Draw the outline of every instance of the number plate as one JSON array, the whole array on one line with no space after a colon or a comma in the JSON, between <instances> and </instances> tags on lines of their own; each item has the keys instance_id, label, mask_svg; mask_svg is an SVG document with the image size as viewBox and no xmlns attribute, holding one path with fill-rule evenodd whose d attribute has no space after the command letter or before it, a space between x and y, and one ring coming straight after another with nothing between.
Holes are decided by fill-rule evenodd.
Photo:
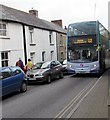
<instances>
[{"instance_id":1,"label":"number plate","mask_svg":"<svg viewBox=\"0 0 110 120\"><path fill-rule=\"evenodd\" d=\"M78 73L85 73L85 71L81 71Z\"/></svg>"}]
</instances>

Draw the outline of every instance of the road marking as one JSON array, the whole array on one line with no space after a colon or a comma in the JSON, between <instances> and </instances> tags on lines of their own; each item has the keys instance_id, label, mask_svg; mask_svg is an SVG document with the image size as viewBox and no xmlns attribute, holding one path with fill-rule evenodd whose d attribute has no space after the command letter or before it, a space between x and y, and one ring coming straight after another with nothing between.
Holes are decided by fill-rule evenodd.
<instances>
[{"instance_id":1,"label":"road marking","mask_svg":"<svg viewBox=\"0 0 110 120\"><path fill-rule=\"evenodd\" d=\"M76 103L78 99L91 87L92 87L82 98L77 104L72 111L68 114L66 118L70 118L71 116L76 110L79 106L80 104L83 100L92 90L96 85L102 77L102 76L94 83L93 82L95 81L90 82L86 87L75 96L67 106L63 108L59 114L55 116L57 117L54 118L54 120L58 118L62 118L65 113L75 104L75 101ZM92 86L93 83L95 85Z\"/></svg>"},{"instance_id":2,"label":"road marking","mask_svg":"<svg viewBox=\"0 0 110 120\"><path fill-rule=\"evenodd\" d=\"M61 118L73 105L80 97L93 83L93 81L91 81L85 88L76 95L66 107L63 107L65 108L61 110L61 112L54 118Z\"/></svg>"},{"instance_id":3,"label":"road marking","mask_svg":"<svg viewBox=\"0 0 110 120\"><path fill-rule=\"evenodd\" d=\"M102 75L95 83L92 87L82 98L77 104L72 111L68 114L66 118L70 118L80 105L82 101L83 101L86 96L87 98L87 96L93 89L95 87L102 77Z\"/></svg>"}]
</instances>

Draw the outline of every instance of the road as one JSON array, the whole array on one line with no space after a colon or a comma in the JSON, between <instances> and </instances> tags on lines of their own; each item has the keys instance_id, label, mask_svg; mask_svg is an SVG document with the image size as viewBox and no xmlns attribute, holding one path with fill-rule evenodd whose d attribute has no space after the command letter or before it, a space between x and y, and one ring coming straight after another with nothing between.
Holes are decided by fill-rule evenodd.
<instances>
[{"instance_id":1,"label":"road","mask_svg":"<svg viewBox=\"0 0 110 120\"><path fill-rule=\"evenodd\" d=\"M5 118L58 118L67 117L65 116L69 111L71 114L72 109L75 109L79 103L83 102L85 97L89 95L96 85L97 84L99 84L101 78L89 76L76 76L74 77L70 76L66 76L62 79L59 79L54 81L50 84L44 84L28 85L28 91L24 93L16 93L3 99L2 104L2 117ZM104 117L107 117L107 113L106 116L104 113ZM79 115L80 110L79 109L78 113ZM87 117L86 114L85 117Z\"/></svg>"}]
</instances>

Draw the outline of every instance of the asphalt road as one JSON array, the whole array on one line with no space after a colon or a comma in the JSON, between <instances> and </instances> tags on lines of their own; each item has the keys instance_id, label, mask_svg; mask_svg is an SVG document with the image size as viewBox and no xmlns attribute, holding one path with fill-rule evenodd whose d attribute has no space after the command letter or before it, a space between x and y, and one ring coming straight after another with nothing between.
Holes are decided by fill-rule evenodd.
<instances>
[{"instance_id":1,"label":"asphalt road","mask_svg":"<svg viewBox=\"0 0 110 120\"><path fill-rule=\"evenodd\" d=\"M44 84L28 85L28 91L24 93L16 93L11 95L4 98L2 102L2 118L56 118L67 105L77 96L82 93L80 92L87 88L87 86L91 85L91 87L96 83L99 78L98 77L84 76L79 76L73 77L69 76L65 76L63 79L59 79L54 81L50 84ZM82 94L81 96L83 97L84 95Z\"/></svg>"}]
</instances>

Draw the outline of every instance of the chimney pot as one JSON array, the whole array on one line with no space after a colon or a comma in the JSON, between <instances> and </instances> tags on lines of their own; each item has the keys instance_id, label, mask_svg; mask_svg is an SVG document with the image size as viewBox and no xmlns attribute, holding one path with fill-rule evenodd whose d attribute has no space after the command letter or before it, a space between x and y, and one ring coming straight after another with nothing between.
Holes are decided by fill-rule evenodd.
<instances>
[{"instance_id":1,"label":"chimney pot","mask_svg":"<svg viewBox=\"0 0 110 120\"><path fill-rule=\"evenodd\" d=\"M31 10L29 10L29 14L31 14L37 17L38 17L38 11L33 9Z\"/></svg>"},{"instance_id":2,"label":"chimney pot","mask_svg":"<svg viewBox=\"0 0 110 120\"><path fill-rule=\"evenodd\" d=\"M62 20L52 20L51 22L60 26L61 28L62 26Z\"/></svg>"}]
</instances>

